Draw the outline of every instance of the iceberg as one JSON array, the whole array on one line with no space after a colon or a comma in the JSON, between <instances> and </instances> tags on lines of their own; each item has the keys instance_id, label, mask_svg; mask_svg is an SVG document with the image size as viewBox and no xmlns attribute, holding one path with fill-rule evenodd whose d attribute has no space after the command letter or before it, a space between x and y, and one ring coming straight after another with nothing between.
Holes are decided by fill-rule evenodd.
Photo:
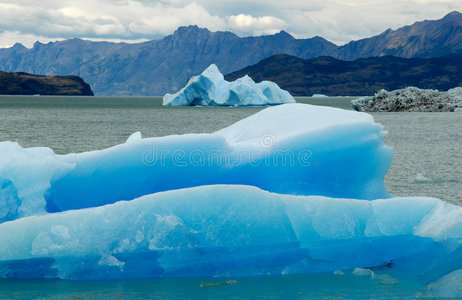
<instances>
[{"instance_id":1,"label":"iceberg","mask_svg":"<svg viewBox=\"0 0 462 300\"><path fill-rule=\"evenodd\" d=\"M142 278L206 276L221 277L278 274L317 273L390 265L392 269L416 275L424 282L430 282L454 270L462 268L462 248L460 244L462 233L462 208L431 198L393 198L371 201L313 196L296 196L271 193L251 186L231 185L209 185L147 195L130 201L121 201L110 205L22 218L0 224L0 277L11 278L36 277L40 278L91 279ZM362 271L373 277L373 271Z\"/></svg>"},{"instance_id":2,"label":"iceberg","mask_svg":"<svg viewBox=\"0 0 462 300\"><path fill-rule=\"evenodd\" d=\"M428 89L421 89L414 87L406 87L408 88L396 90L389 92L382 89L373 96L361 97L352 101L353 108L358 111L375 112L385 112L389 111L394 112L398 111L413 112L455 112L462 111L462 87L459 87L451 89L446 92L439 92L438 90Z\"/></svg>"},{"instance_id":3,"label":"iceberg","mask_svg":"<svg viewBox=\"0 0 462 300\"><path fill-rule=\"evenodd\" d=\"M5 142L0 144L4 163L0 167L0 178L9 182L10 189L1 189L0 193L7 193L11 199L0 208L6 216L3 221L36 214L99 206L127 200L162 191L212 184L239 184L255 186L271 192L302 195L319 195L363 199L389 198L383 181L392 160L392 149L383 143L384 129L368 114L331 108L294 103L271 107L212 134L193 134L143 139L140 133L133 134L125 143L104 150L56 156L50 148L23 149L16 143ZM17 191L17 197L12 191Z\"/></svg>"},{"instance_id":4,"label":"iceberg","mask_svg":"<svg viewBox=\"0 0 462 300\"><path fill-rule=\"evenodd\" d=\"M445 276L462 268L462 208L433 198L417 197L396 197L388 193L384 184L384 177L391 163L392 149L382 141L386 133L369 114L332 108L293 103L267 108L226 128L210 134L191 134L144 139L139 132L132 134L125 143L107 149L76 154L56 155L50 148L24 148L13 142L0 142L0 278L116 279L203 276L220 277L333 272L340 274L351 271L358 275L365 274L380 282L397 284L401 273L415 276L424 284L439 283L451 285L454 281ZM393 269L393 274L377 274L372 268Z\"/></svg>"},{"instance_id":5,"label":"iceberg","mask_svg":"<svg viewBox=\"0 0 462 300\"><path fill-rule=\"evenodd\" d=\"M257 84L247 75L232 82L226 81L215 64L212 64L200 74L189 79L186 86L176 93L172 94L167 93L163 98L163 105L172 106L189 106L193 105L206 106L250 106L271 105L287 103L294 103L295 99L287 91L280 89L276 83L268 81L263 81Z\"/></svg>"}]
</instances>

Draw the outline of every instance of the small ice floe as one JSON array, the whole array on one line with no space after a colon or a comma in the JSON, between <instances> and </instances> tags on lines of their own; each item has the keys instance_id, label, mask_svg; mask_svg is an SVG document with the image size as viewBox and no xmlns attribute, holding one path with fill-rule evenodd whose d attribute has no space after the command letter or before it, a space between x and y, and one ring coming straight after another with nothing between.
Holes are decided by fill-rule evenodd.
<instances>
[{"instance_id":1,"label":"small ice floe","mask_svg":"<svg viewBox=\"0 0 462 300\"><path fill-rule=\"evenodd\" d=\"M387 274L384 274L378 275L372 272L372 279L375 280L379 281L382 284L392 285L399 284L400 282L399 280Z\"/></svg>"},{"instance_id":2,"label":"small ice floe","mask_svg":"<svg viewBox=\"0 0 462 300\"><path fill-rule=\"evenodd\" d=\"M399 280L387 274L377 274L372 271L372 270L365 268L355 268L352 273L353 275L360 276L370 276L371 280L375 280L382 284L386 284L390 285L399 284Z\"/></svg>"},{"instance_id":3,"label":"small ice floe","mask_svg":"<svg viewBox=\"0 0 462 300\"><path fill-rule=\"evenodd\" d=\"M344 275L344 272L341 270L336 270L332 273L335 275Z\"/></svg>"},{"instance_id":4,"label":"small ice floe","mask_svg":"<svg viewBox=\"0 0 462 300\"><path fill-rule=\"evenodd\" d=\"M434 179L430 177L424 175L423 173L419 172L418 172L416 176L409 181L412 183L422 184L427 183L438 183L445 182L446 180L442 178L438 178Z\"/></svg>"},{"instance_id":5,"label":"small ice floe","mask_svg":"<svg viewBox=\"0 0 462 300\"><path fill-rule=\"evenodd\" d=\"M218 287L228 285L232 285L237 283L237 280L226 280L226 281L208 282L201 282L200 285L201 288L208 287Z\"/></svg>"},{"instance_id":6,"label":"small ice floe","mask_svg":"<svg viewBox=\"0 0 462 300\"><path fill-rule=\"evenodd\" d=\"M371 276L372 278L372 274L374 274L372 270L365 268L355 268L352 273L353 275L360 276Z\"/></svg>"}]
</instances>

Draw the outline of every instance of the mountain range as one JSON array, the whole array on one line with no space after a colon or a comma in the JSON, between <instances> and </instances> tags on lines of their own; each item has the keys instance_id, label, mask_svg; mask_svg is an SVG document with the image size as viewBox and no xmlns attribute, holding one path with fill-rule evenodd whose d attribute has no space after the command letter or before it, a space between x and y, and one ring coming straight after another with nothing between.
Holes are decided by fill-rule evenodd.
<instances>
[{"instance_id":1,"label":"mountain range","mask_svg":"<svg viewBox=\"0 0 462 300\"><path fill-rule=\"evenodd\" d=\"M415 22L413 25L405 26L396 30L389 29L382 33L373 37L351 42L338 48L331 54L327 54L336 58L346 60L353 60L359 58L381 56L387 55L408 58L414 57L425 58L437 57L455 53L462 52L462 13L454 11L439 20Z\"/></svg>"},{"instance_id":2,"label":"mountain range","mask_svg":"<svg viewBox=\"0 0 462 300\"><path fill-rule=\"evenodd\" d=\"M277 54L286 54L305 59L323 56L331 56L338 59L353 60L364 57L391 55L408 58L413 57L429 58L462 52L462 13L453 12L438 20L417 22L412 25L395 30L390 29L377 36L348 43L340 47L320 37L305 39L296 39L283 30L275 35L252 37L240 37L230 32L214 32L195 26L180 27L173 34L158 40L135 44L100 42L72 39L44 44L37 41L30 50L19 43L9 48L0 49L0 70L11 72L25 72L46 75L76 75L83 78L97 95L162 95L167 92L175 92L186 84L188 78L201 72L212 63L216 64L223 74L227 74L257 63L261 60Z\"/></svg>"},{"instance_id":3,"label":"mountain range","mask_svg":"<svg viewBox=\"0 0 462 300\"><path fill-rule=\"evenodd\" d=\"M317 94L323 94L331 96L340 96L345 95L356 96L372 95L383 88L389 91L412 86L424 89L437 89L443 91L462 85L462 53L433 58L404 58L389 56L362 58L352 61L345 61L326 56L310 59L304 59L284 54L272 56L263 60L258 63L227 75L225 78L230 81L248 75L257 82L265 80L272 81L295 96L301 96Z\"/></svg>"}]
</instances>

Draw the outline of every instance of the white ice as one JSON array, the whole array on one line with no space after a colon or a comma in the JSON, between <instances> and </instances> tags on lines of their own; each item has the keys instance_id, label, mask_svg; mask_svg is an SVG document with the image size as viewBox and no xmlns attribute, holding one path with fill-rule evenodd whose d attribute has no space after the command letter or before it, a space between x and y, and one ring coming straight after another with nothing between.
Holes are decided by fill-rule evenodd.
<instances>
[{"instance_id":1,"label":"white ice","mask_svg":"<svg viewBox=\"0 0 462 300\"><path fill-rule=\"evenodd\" d=\"M166 94L163 98L163 104L169 106L188 106L192 105L209 106L238 106L261 105L270 105L286 103L294 103L295 99L287 91L280 89L277 84L269 81L263 81L257 84L247 75L232 82L226 81L215 64L211 64L202 74L190 78L184 88L174 94Z\"/></svg>"},{"instance_id":2,"label":"white ice","mask_svg":"<svg viewBox=\"0 0 462 300\"><path fill-rule=\"evenodd\" d=\"M446 112L455 112L462 111L462 87L453 88L445 92L432 89L421 89L414 87L407 87L407 88L395 90L389 92L382 89L373 96L361 97L351 101L354 109L360 111L367 111L371 112L384 111L433 112L441 111Z\"/></svg>"}]
</instances>

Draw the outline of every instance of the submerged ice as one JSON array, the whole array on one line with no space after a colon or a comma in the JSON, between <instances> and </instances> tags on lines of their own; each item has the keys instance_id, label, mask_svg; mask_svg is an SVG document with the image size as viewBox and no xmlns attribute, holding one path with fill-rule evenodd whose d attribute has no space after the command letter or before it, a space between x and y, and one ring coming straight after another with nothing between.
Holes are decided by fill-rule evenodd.
<instances>
[{"instance_id":1,"label":"submerged ice","mask_svg":"<svg viewBox=\"0 0 462 300\"><path fill-rule=\"evenodd\" d=\"M211 64L202 74L190 78L184 88L174 94L166 94L163 98L163 104L169 106L189 106L193 105L208 106L238 106L261 105L270 105L286 103L294 103L295 99L286 91L281 89L276 83L268 81L263 81L257 84L247 75L232 82L226 81L215 64Z\"/></svg>"},{"instance_id":2,"label":"submerged ice","mask_svg":"<svg viewBox=\"0 0 462 300\"><path fill-rule=\"evenodd\" d=\"M102 150L75 154L57 155L49 148L22 148L16 143L0 142L0 278L48 278L87 279L202 276L221 276L337 272L359 268L386 267L418 277L423 283L450 284L453 277L442 277L462 268L462 208L435 199L422 197L406 198L394 197L385 190L384 177L391 163L392 151L383 141L385 133L369 114L301 104L287 104L268 108L212 134L192 134L143 139L140 132L128 137L126 143ZM392 283L394 276L376 278Z\"/></svg>"}]
</instances>

